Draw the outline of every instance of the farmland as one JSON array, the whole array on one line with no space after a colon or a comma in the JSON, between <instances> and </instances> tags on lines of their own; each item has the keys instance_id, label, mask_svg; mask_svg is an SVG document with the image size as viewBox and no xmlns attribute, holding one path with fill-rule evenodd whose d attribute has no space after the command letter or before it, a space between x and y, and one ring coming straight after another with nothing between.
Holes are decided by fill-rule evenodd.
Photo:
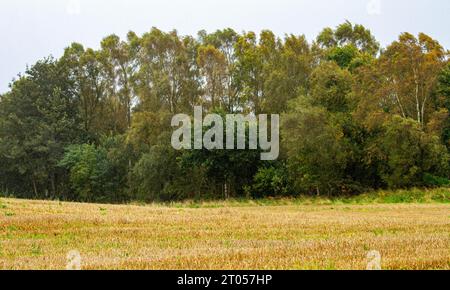
<instances>
[{"instance_id":1,"label":"farmland","mask_svg":"<svg viewBox=\"0 0 450 290\"><path fill-rule=\"evenodd\" d=\"M111 205L68 203L56 201L37 201L2 198L0 202L0 269L66 269L67 253L74 250L80 252L82 269L365 269L367 265L367 253L372 250L379 251L382 257L382 269L450 269L450 205L445 202L399 203L353 203L326 201L316 202L289 200L263 203L253 202L225 202L196 204L191 203L164 205Z\"/></svg>"}]
</instances>

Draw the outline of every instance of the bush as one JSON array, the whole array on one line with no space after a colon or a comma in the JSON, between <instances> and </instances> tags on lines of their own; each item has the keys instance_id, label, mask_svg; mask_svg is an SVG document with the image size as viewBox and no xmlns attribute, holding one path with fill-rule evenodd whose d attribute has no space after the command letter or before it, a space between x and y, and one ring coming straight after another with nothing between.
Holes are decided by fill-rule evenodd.
<instances>
[{"instance_id":1,"label":"bush","mask_svg":"<svg viewBox=\"0 0 450 290\"><path fill-rule=\"evenodd\" d=\"M180 193L174 186L175 179L182 175L177 162L177 152L168 146L156 145L151 148L149 153L143 155L136 165L134 167L132 173L132 189L139 200L149 201L160 200L164 201L176 198Z\"/></svg>"},{"instance_id":2,"label":"bush","mask_svg":"<svg viewBox=\"0 0 450 290\"><path fill-rule=\"evenodd\" d=\"M449 156L446 148L442 144L439 138L426 133L422 130L416 121L395 116L384 124L384 132L380 135L382 165L379 169L381 176L390 188L404 188L416 186L423 186L425 174L440 176L445 176L448 172L448 164Z\"/></svg>"},{"instance_id":3,"label":"bush","mask_svg":"<svg viewBox=\"0 0 450 290\"><path fill-rule=\"evenodd\" d=\"M294 190L298 193L306 193L318 195L332 195L337 193L338 187L346 179L345 170L347 167L350 155L352 154L348 139L345 136L342 127L338 124L334 124L327 113L323 108L313 107L303 107L300 102L296 106L293 111L285 115L283 119L282 144L285 150L287 157L287 166L289 174L289 178L292 182Z\"/></svg>"},{"instance_id":4,"label":"bush","mask_svg":"<svg viewBox=\"0 0 450 290\"><path fill-rule=\"evenodd\" d=\"M289 192L289 184L286 169L285 167L269 167L267 168L261 168L255 176L253 185L246 189L248 196L252 196L254 198L274 197L279 196L286 196Z\"/></svg>"},{"instance_id":5,"label":"bush","mask_svg":"<svg viewBox=\"0 0 450 290\"><path fill-rule=\"evenodd\" d=\"M128 173L129 155L123 146L124 144L122 138L118 137L112 138L103 138L101 147L92 144L72 145L67 148L63 159L59 162L59 166L67 170L69 177L69 186L72 192L70 199L83 201L108 202L118 202L127 200L126 191L126 185Z\"/></svg>"},{"instance_id":6,"label":"bush","mask_svg":"<svg viewBox=\"0 0 450 290\"><path fill-rule=\"evenodd\" d=\"M443 187L450 186L450 180L447 178L440 177L432 175L427 173L424 177L424 182L427 187Z\"/></svg>"}]
</instances>

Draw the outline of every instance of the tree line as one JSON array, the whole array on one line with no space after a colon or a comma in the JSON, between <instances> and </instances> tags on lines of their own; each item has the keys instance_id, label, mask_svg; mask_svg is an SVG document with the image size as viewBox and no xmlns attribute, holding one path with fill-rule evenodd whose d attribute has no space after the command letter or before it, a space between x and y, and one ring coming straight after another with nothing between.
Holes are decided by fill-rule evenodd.
<instances>
[{"instance_id":1,"label":"tree line","mask_svg":"<svg viewBox=\"0 0 450 290\"><path fill-rule=\"evenodd\" d=\"M363 26L345 22L337 27L324 29L311 44L304 36L288 35L279 38L267 29L258 34L225 29L210 33L201 30L196 37L179 35L176 31L164 32L156 28L140 36L130 31L124 41L115 35L106 37L97 51L73 42L59 59L48 57L35 63L13 81L8 92L0 97L0 182L2 194L20 197L102 202L153 201L212 198L358 194L372 189L445 186L450 185L450 70L449 53L437 41L422 33L417 36L406 33L383 49L369 30ZM171 117L179 113L192 114L194 106L202 106L206 112L213 112L224 116L229 113L260 114L281 114L281 143L280 158L276 161L261 161L259 152L247 150L228 151L176 150L171 147Z\"/></svg>"}]
</instances>

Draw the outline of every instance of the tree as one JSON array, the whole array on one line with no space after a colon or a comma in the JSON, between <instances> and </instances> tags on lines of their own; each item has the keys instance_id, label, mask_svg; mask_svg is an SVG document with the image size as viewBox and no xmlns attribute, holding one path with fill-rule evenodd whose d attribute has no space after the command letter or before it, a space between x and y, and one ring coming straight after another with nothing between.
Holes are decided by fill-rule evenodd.
<instances>
[{"instance_id":1,"label":"tree","mask_svg":"<svg viewBox=\"0 0 450 290\"><path fill-rule=\"evenodd\" d=\"M227 67L226 58L219 50L210 45L199 47L197 61L201 72L205 80L205 89L204 87L205 95L204 100L210 100L211 106L212 109L219 108L226 106L228 110L230 105L226 103L226 96Z\"/></svg>"},{"instance_id":2,"label":"tree","mask_svg":"<svg viewBox=\"0 0 450 290\"><path fill-rule=\"evenodd\" d=\"M400 188L423 185L424 179L427 174L440 177L448 177L449 167L448 168L449 156L445 148L441 143L439 137L430 135L425 133L417 122L410 119L404 119L395 115L392 119L387 121L383 127L384 130L375 144L379 144L379 157L382 161L379 171L383 179L390 188Z\"/></svg>"},{"instance_id":3,"label":"tree","mask_svg":"<svg viewBox=\"0 0 450 290\"><path fill-rule=\"evenodd\" d=\"M17 178L12 182L21 180L22 185L18 188L14 186L16 190L28 197L58 197L59 191L63 186L64 173L56 166L63 154L66 146L84 138L84 133L80 127L80 118L77 110L78 106L77 99L73 93L73 85L68 79L68 72L65 66L50 57L38 62L27 70L26 74L12 84L11 92L1 99L0 110L0 143L1 157L9 166L7 170ZM10 180L1 181L9 187Z\"/></svg>"},{"instance_id":4,"label":"tree","mask_svg":"<svg viewBox=\"0 0 450 290\"><path fill-rule=\"evenodd\" d=\"M183 167L183 152L174 150L167 142L170 134L162 134L154 146L152 146L148 152L143 155L133 168L131 182L131 191L137 199L148 201L167 201L180 200L190 198L208 198L212 187L209 185L209 181L202 169L191 166L189 167Z\"/></svg>"},{"instance_id":5,"label":"tree","mask_svg":"<svg viewBox=\"0 0 450 290\"><path fill-rule=\"evenodd\" d=\"M450 151L450 119L449 115L450 109L450 64L449 62L439 75L438 91L441 97L439 101L439 107L445 108L444 115L445 116L442 128L442 137L444 143Z\"/></svg>"},{"instance_id":6,"label":"tree","mask_svg":"<svg viewBox=\"0 0 450 290\"><path fill-rule=\"evenodd\" d=\"M107 83L106 90L109 101L109 107L114 115L116 122L114 130L118 133L124 133L131 125L131 117L134 100L134 94L132 82L136 68L131 48L129 43L122 41L117 35L112 35L105 38L101 43L101 51L99 56ZM130 32L129 39L131 40L134 34Z\"/></svg>"},{"instance_id":7,"label":"tree","mask_svg":"<svg viewBox=\"0 0 450 290\"><path fill-rule=\"evenodd\" d=\"M199 103L200 91L200 79L196 59L198 44L190 37L180 38L176 31L165 33L155 28L148 33L144 34L138 43L139 49L137 60L139 69L136 76L135 89L137 93L139 101L138 111L146 110L155 111L161 110L170 112L173 114L190 112L194 106Z\"/></svg>"},{"instance_id":8,"label":"tree","mask_svg":"<svg viewBox=\"0 0 450 290\"><path fill-rule=\"evenodd\" d=\"M346 23L341 24L334 30L330 28L325 28L319 35L316 40L319 45L323 48L328 49L336 47L344 47L350 45L356 48L363 53L367 53L374 56L378 53L380 47L378 43L375 38L370 31L363 26L358 24L354 25L348 21L344 22Z\"/></svg>"},{"instance_id":9,"label":"tree","mask_svg":"<svg viewBox=\"0 0 450 290\"><path fill-rule=\"evenodd\" d=\"M73 191L72 199L90 202L116 202L129 200L126 194L126 190L128 158L130 151L123 145L123 141L120 137L109 138L102 139L102 144L98 146L90 144L74 145L68 146L64 156L58 165L68 171L70 186Z\"/></svg>"},{"instance_id":10,"label":"tree","mask_svg":"<svg viewBox=\"0 0 450 290\"><path fill-rule=\"evenodd\" d=\"M329 28L325 28L319 35L313 45L313 50L316 56L318 62L327 61L334 61L343 69L347 69L353 73L360 67L371 63L377 56L380 50L380 45L370 31L363 26L358 24L354 25L348 21L346 21L335 29Z\"/></svg>"},{"instance_id":11,"label":"tree","mask_svg":"<svg viewBox=\"0 0 450 290\"><path fill-rule=\"evenodd\" d=\"M70 185L74 192L73 199L85 201L89 202L102 200L106 195L111 194L107 178L109 167L106 150L103 148L98 148L94 145L85 144L83 145L72 145L68 147L67 152L59 164L61 166L65 168L69 171Z\"/></svg>"},{"instance_id":12,"label":"tree","mask_svg":"<svg viewBox=\"0 0 450 290\"><path fill-rule=\"evenodd\" d=\"M108 99L106 98L107 82L100 59L100 53L90 49L85 49L81 44L73 43L70 47L66 48L64 55L60 61L66 66L69 71L69 79L74 85L74 92L78 100L80 114L82 119L84 130L89 133L90 137L97 140L101 134L108 133L114 126L110 120L116 116L111 116L111 118L105 118L108 112Z\"/></svg>"},{"instance_id":13,"label":"tree","mask_svg":"<svg viewBox=\"0 0 450 290\"><path fill-rule=\"evenodd\" d=\"M223 55L225 64L221 60L221 69L223 76L222 83L223 89L221 101L221 105L226 111L231 113L240 109L241 103L241 90L242 82L237 71L237 64L236 45L239 35L232 29L228 28L223 30L219 30L208 35L205 31L199 31L199 40L203 47L211 46L218 50Z\"/></svg>"},{"instance_id":14,"label":"tree","mask_svg":"<svg viewBox=\"0 0 450 290\"><path fill-rule=\"evenodd\" d=\"M450 162L443 144L450 150L450 68L447 51L435 40L424 34L416 36L406 33L382 51L371 32L361 25L355 25L347 21L335 28L325 28L314 43L309 43L304 35L288 35L278 37L271 31L237 33L230 28L208 33L201 30L196 37L180 36L176 30L167 32L154 28L140 36L130 31L124 41L115 35L106 37L97 51L76 43L70 45L59 60L49 58L38 62L12 83L10 91L0 97L0 190L22 197L47 198L107 202L138 200L167 200L193 198L252 197L307 194L342 194L357 193L370 188L394 188L414 186L436 186L448 184ZM189 114L200 104L223 117L230 113L282 115L282 150L278 161L261 162L261 150L211 150L177 151L171 147L171 118L178 113ZM215 136L216 146L220 139L208 130L207 138Z\"/></svg>"},{"instance_id":15,"label":"tree","mask_svg":"<svg viewBox=\"0 0 450 290\"><path fill-rule=\"evenodd\" d=\"M259 42L258 43L256 34L250 32L240 36L236 44L237 66L237 72L242 83L242 96L246 104L247 110L259 114L265 111L265 105L267 98L266 81L273 67L272 65L278 60L279 42L271 31L261 31Z\"/></svg>"},{"instance_id":16,"label":"tree","mask_svg":"<svg viewBox=\"0 0 450 290\"><path fill-rule=\"evenodd\" d=\"M186 170L190 170L194 167L204 173L208 178L210 184L210 188L216 198L228 198L234 196L242 196L244 193L244 186L251 184L253 178L262 162L261 159L261 152L260 148L253 150L248 149L250 146L250 126L256 126L248 121L245 125L245 148L237 150L210 150L206 148L198 150L185 150L180 158L180 165ZM224 126L222 132L216 134L223 133L220 140L217 135L213 136L215 140L223 141L222 148L227 148L227 132L228 126ZM241 130L235 128L234 133L234 140L237 140ZM210 127L204 127L202 136L213 127L212 123ZM225 112L218 110L217 113L225 120ZM192 140L191 144L194 144L195 133L191 135Z\"/></svg>"},{"instance_id":17,"label":"tree","mask_svg":"<svg viewBox=\"0 0 450 290\"><path fill-rule=\"evenodd\" d=\"M139 199L149 201L161 200L165 201L170 200L179 199L180 191L174 186L177 179L182 178L182 172L177 163L178 152L167 146L155 145L149 152L143 155L139 162L135 165L132 173L133 177L133 186Z\"/></svg>"},{"instance_id":18,"label":"tree","mask_svg":"<svg viewBox=\"0 0 450 290\"><path fill-rule=\"evenodd\" d=\"M344 174L349 153L347 141L340 126L333 124L329 118L327 111L323 108L306 106L300 99L292 103L289 111L283 116L282 133L283 147L287 156L287 164L291 181L297 193L331 194L336 193L338 186L345 178Z\"/></svg>"},{"instance_id":19,"label":"tree","mask_svg":"<svg viewBox=\"0 0 450 290\"><path fill-rule=\"evenodd\" d=\"M291 194L291 190L292 186L290 185L288 172L285 164L280 163L278 164L266 167L261 167L254 177L253 182L250 186L243 187L246 189L247 195L256 198L284 196Z\"/></svg>"},{"instance_id":20,"label":"tree","mask_svg":"<svg viewBox=\"0 0 450 290\"><path fill-rule=\"evenodd\" d=\"M346 70L341 68L333 62L326 62L318 66L312 73L310 82L311 90L310 95L308 98L310 102L313 106L323 106L327 111L336 113L337 112L348 112L350 104L350 94L352 90L352 75Z\"/></svg>"},{"instance_id":21,"label":"tree","mask_svg":"<svg viewBox=\"0 0 450 290\"><path fill-rule=\"evenodd\" d=\"M307 93L310 88L309 81L313 67L313 59L310 47L304 35L302 36L287 35L284 40L284 43L280 46L279 51L275 50L270 50L272 55L270 58L272 63L267 65L267 76L264 83L266 94L266 99L264 105L264 113L280 113L285 112L289 101Z\"/></svg>"},{"instance_id":22,"label":"tree","mask_svg":"<svg viewBox=\"0 0 450 290\"><path fill-rule=\"evenodd\" d=\"M417 39L409 33L405 33L400 36L399 40L390 45L375 64L366 69L362 75L364 79L360 82L365 86L358 95L365 97L360 103L360 108L365 116L368 110L374 112L396 114L406 118L413 118L423 127L428 123L430 114L433 110L431 103L432 98L435 92L439 73L443 68L445 52L438 42L421 33Z\"/></svg>"}]
</instances>

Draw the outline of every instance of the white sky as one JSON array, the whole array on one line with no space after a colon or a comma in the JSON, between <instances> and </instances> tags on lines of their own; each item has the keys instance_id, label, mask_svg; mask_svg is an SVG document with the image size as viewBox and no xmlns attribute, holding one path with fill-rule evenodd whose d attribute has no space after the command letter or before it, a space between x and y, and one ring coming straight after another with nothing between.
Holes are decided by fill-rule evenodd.
<instances>
[{"instance_id":1,"label":"white sky","mask_svg":"<svg viewBox=\"0 0 450 290\"><path fill-rule=\"evenodd\" d=\"M244 30L260 31L262 29L269 29L282 37L285 33L304 34L311 40L325 27L329 26L333 27L347 20L362 24L371 29L377 38L384 46L395 40L401 32L407 31L413 33L424 32L439 40L448 50L450 46L449 28L450 24L450 0L445 0L0 0L0 93L6 91L9 83L19 72L23 72L28 64L32 64L39 59L49 55L60 56L66 46L75 41L97 49L102 38L113 33L123 37L130 29L140 34L155 26L165 31L176 29L182 34L196 35L199 30L204 29L208 31L230 27L240 32Z\"/></svg>"}]
</instances>

